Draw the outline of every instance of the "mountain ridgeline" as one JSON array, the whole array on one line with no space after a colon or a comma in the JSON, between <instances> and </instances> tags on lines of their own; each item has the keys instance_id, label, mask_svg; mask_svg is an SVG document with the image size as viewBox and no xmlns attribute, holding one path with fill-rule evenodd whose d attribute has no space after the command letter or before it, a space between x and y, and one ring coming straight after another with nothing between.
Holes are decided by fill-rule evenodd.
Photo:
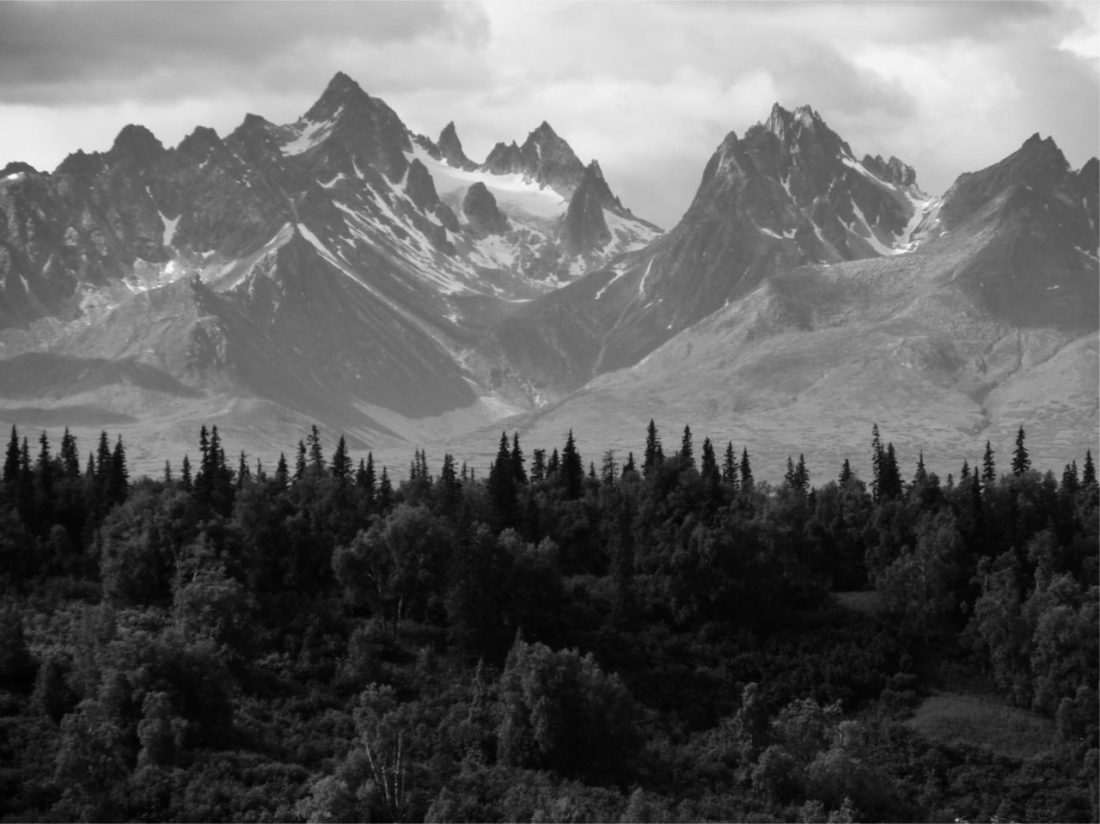
<instances>
[{"instance_id":1,"label":"mountain ridgeline","mask_svg":"<svg viewBox=\"0 0 1100 824\"><path fill-rule=\"evenodd\" d=\"M666 232L638 217L615 195L597 160L585 161L544 121L521 142L498 142L480 164L466 155L453 121L434 139L412 132L391 108L339 73L312 107L296 122L279 126L251 113L226 137L200 126L172 149L139 124L125 127L106 153L74 152L50 174L13 161L0 172L0 419L29 427L68 424L82 434L120 426L130 440L174 448L191 440L197 419L210 421L257 454L277 449L289 432L314 423L346 433L352 445L404 451L410 442L462 447L480 428L507 418L527 432L560 425L563 417L603 419L595 435L615 444L606 404L649 417L648 404L680 403L705 387L735 385L740 398L683 414L760 438L780 405L851 422L853 440L867 430L859 375L880 374L885 386L927 386L927 404L880 391L880 405L921 419L893 421L950 453L971 440L1039 417L1053 424L1032 429L1037 447L1053 463L1096 432L1095 373L1098 319L1097 160L1073 171L1052 140L1033 136L1010 158L962 177L940 198L922 192L913 169L897 158L857 154L813 109L775 106L764 122L724 139L703 170L698 192L680 222ZM829 355L829 395L805 391L823 384L822 352ZM960 411L934 433L944 404ZM1064 399L1055 414L1041 406L1051 397ZM822 335L845 336L845 346L823 343Z\"/></svg>"}]
</instances>

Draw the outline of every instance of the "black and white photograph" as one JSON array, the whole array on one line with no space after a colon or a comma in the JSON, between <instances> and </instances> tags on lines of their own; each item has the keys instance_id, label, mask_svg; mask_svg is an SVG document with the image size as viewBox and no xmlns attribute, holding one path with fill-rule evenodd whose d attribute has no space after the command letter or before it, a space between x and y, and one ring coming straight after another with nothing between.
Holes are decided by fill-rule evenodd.
<instances>
[{"instance_id":1,"label":"black and white photograph","mask_svg":"<svg viewBox=\"0 0 1100 824\"><path fill-rule=\"evenodd\" d=\"M0 0L0 822L1100 822L1100 2L1073 0Z\"/></svg>"}]
</instances>

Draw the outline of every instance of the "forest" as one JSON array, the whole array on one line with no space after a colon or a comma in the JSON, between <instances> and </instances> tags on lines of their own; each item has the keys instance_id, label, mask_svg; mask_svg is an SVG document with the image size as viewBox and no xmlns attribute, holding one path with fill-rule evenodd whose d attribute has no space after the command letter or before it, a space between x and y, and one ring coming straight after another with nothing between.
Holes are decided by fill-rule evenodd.
<instances>
[{"instance_id":1,"label":"forest","mask_svg":"<svg viewBox=\"0 0 1100 824\"><path fill-rule=\"evenodd\" d=\"M902 460L874 426L868 440L873 475L861 480L848 464L813 471L792 455L781 483L755 480L748 448L696 440L687 426L666 444L652 421L637 455L580 455L571 431L561 447L525 453L517 434L502 433L493 464L476 472L447 455L436 465L419 449L398 483L368 455L353 459L342 437L327 448L315 427L275 467L228 454L216 428L202 428L194 459L176 456L157 477L130 478L123 441L104 434L84 462L74 436L10 432L0 485L0 815L3 821L1098 821L1098 485L1091 451L1056 473L1032 468L1024 432L940 480L918 455Z\"/></svg>"}]
</instances>

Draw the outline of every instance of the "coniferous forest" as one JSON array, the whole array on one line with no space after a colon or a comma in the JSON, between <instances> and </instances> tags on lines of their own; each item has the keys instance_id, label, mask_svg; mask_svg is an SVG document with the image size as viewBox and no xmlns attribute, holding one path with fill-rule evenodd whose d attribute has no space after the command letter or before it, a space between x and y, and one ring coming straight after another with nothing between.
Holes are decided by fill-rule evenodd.
<instances>
[{"instance_id":1,"label":"coniferous forest","mask_svg":"<svg viewBox=\"0 0 1100 824\"><path fill-rule=\"evenodd\" d=\"M273 468L228 452L216 429L202 430L195 457L171 462L157 478L129 478L124 444L103 434L85 462L73 436L10 432L0 486L0 814L3 820L602 821L1094 821L1098 820L1098 486L1091 452L1057 474L1032 468L1022 428L1014 444L992 445L943 480L869 432L872 477L860 479L848 465L810 468L793 455L781 484L756 481L748 448L694 439L688 427L665 442L652 422L637 455L580 455L571 432L563 445L526 453L517 436L504 434L488 473L417 453L400 478L312 432Z\"/></svg>"}]
</instances>

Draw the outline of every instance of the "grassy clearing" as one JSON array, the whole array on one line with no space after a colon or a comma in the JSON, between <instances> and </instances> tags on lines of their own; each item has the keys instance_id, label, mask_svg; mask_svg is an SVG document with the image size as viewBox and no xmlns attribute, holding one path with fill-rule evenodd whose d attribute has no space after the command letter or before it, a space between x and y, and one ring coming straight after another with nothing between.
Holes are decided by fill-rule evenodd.
<instances>
[{"instance_id":1,"label":"grassy clearing","mask_svg":"<svg viewBox=\"0 0 1100 824\"><path fill-rule=\"evenodd\" d=\"M882 595L876 591L848 591L846 592L834 592L833 596L840 605L848 609L865 614L874 614L882 611L885 606Z\"/></svg>"},{"instance_id":2,"label":"grassy clearing","mask_svg":"<svg viewBox=\"0 0 1100 824\"><path fill-rule=\"evenodd\" d=\"M918 708L908 725L928 739L949 745L960 744L981 747L997 754L1019 759L1025 759L1044 755L1050 750L1056 731L1052 721L1030 712L1007 706L994 699L982 696L953 693L941 693L927 698Z\"/></svg>"}]
</instances>

